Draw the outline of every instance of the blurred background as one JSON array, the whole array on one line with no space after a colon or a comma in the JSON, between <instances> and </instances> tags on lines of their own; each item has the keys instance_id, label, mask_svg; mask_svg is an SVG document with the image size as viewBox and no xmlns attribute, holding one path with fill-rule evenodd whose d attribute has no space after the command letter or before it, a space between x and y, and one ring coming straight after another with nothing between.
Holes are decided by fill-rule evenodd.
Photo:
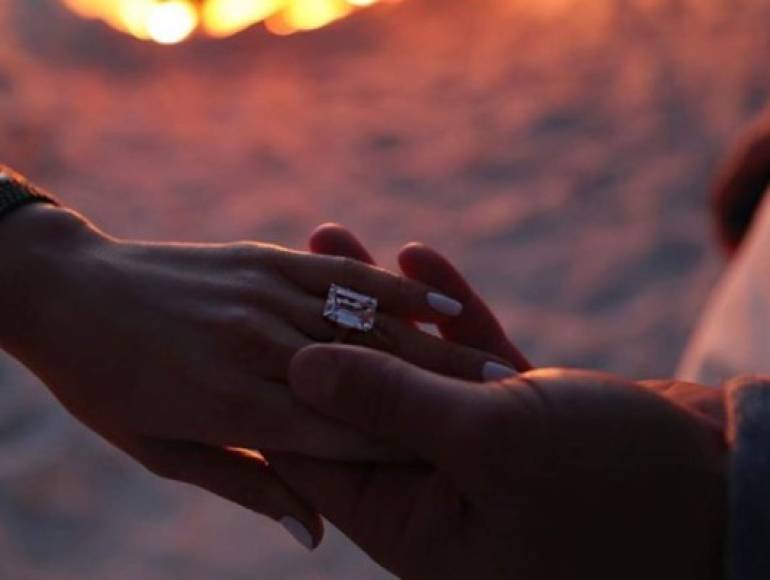
<instances>
[{"instance_id":1,"label":"blurred background","mask_svg":"<svg viewBox=\"0 0 770 580\"><path fill-rule=\"evenodd\" d=\"M759 0L409 0L398 2L323 0L226 0L216 9L191 1L133 0L118 13L101 0L0 0L0 159L51 190L114 235L169 240L224 241L255 239L303 248L310 229L324 221L338 221L360 233L386 267L404 241L423 240L451 255L498 311L510 333L536 364L592 367L644 378L671 375L694 321L723 265L711 231L707 206L709 178L738 129L770 98L770 3ZM0 578L43 580L388 578L334 531L318 553L308 556L272 524L191 488L154 479L73 422L30 375L6 357L0 367Z\"/></svg>"}]
</instances>

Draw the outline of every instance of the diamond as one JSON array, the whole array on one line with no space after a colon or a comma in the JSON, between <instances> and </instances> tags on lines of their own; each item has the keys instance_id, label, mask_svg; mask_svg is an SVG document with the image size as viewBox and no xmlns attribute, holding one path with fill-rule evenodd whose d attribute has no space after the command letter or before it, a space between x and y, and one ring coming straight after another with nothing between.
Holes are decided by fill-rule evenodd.
<instances>
[{"instance_id":1,"label":"diamond","mask_svg":"<svg viewBox=\"0 0 770 580\"><path fill-rule=\"evenodd\" d=\"M323 315L327 319L342 327L367 332L372 330L378 303L376 299L337 285L333 283L329 290L328 296Z\"/></svg>"}]
</instances>

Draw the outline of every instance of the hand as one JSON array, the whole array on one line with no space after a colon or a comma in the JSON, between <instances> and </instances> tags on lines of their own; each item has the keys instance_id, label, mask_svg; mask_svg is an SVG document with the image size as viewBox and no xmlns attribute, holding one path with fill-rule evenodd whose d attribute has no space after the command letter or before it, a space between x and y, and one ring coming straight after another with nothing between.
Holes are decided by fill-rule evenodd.
<instances>
[{"instance_id":1,"label":"hand","mask_svg":"<svg viewBox=\"0 0 770 580\"><path fill-rule=\"evenodd\" d=\"M321 525L313 513L275 477L259 456L229 448L282 450L343 459L380 457L383 449L349 428L316 415L297 403L285 386L287 366L294 353L314 341L332 341L337 329L321 318L326 292L332 281L378 297L381 307L376 336L350 335L367 345L385 349L396 343L402 355L428 368L448 368L459 376L478 377L490 355L449 344L414 329L399 318L438 322L461 307L427 287L349 260L311 255L260 244L203 245L140 243L111 239L71 212L45 206L24 207L5 219L0 230L1 261L0 344L38 374L67 409L92 429L161 476L193 483L278 519L288 514L304 523L318 539Z\"/></svg>"},{"instance_id":2,"label":"hand","mask_svg":"<svg viewBox=\"0 0 770 580\"><path fill-rule=\"evenodd\" d=\"M463 303L463 311L457 316L438 321L438 327L443 339L497 355L518 371L523 372L531 369L532 365L509 339L498 320L484 301L472 288L450 261L433 249L417 243L411 243L403 247L398 256L399 264L404 275L409 278L426 284ZM373 265L375 261L363 244L348 229L336 224L325 224L316 229L310 239L310 249L315 253L326 255L343 256ZM509 374L507 369L496 369L492 366L492 372L485 373L485 378L503 378Z\"/></svg>"},{"instance_id":3,"label":"hand","mask_svg":"<svg viewBox=\"0 0 770 580\"><path fill-rule=\"evenodd\" d=\"M382 565L401 577L420 579L514 578L527 579L642 579L721 578L722 535L725 517L723 436L718 426L719 398L696 386L656 383L653 388L598 373L552 369L532 371L500 383L476 383L436 375L384 354L350 347L328 345L310 347L296 356L290 370L291 385L297 397L327 417L415 453L425 461L422 466L354 465L284 456L270 457L278 473L302 496Z\"/></svg>"}]
</instances>

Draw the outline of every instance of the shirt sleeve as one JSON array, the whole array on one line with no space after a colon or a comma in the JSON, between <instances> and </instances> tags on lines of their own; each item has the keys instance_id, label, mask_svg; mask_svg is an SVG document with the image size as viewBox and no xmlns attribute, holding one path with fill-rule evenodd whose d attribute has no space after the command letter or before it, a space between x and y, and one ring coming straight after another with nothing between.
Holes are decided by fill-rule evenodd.
<instances>
[{"instance_id":1,"label":"shirt sleeve","mask_svg":"<svg viewBox=\"0 0 770 580\"><path fill-rule=\"evenodd\" d=\"M770 580L770 378L746 377L733 380L727 385L728 439L732 447L729 468L729 513L727 559L728 577L732 580Z\"/></svg>"},{"instance_id":2,"label":"shirt sleeve","mask_svg":"<svg viewBox=\"0 0 770 580\"><path fill-rule=\"evenodd\" d=\"M770 375L770 260L767 255L770 244L770 194L769 190L740 249L717 284L685 350L676 376L680 379L707 385L717 386L739 374L748 374Z\"/></svg>"}]
</instances>

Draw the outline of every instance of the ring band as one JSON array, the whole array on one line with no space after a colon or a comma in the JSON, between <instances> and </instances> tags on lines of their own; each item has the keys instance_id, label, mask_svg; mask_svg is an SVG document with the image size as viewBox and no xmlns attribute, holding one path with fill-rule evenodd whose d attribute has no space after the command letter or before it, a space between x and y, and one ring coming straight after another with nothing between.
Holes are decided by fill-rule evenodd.
<instances>
[{"instance_id":1,"label":"ring band","mask_svg":"<svg viewBox=\"0 0 770 580\"><path fill-rule=\"evenodd\" d=\"M377 299L332 283L329 290L324 310L323 317L340 327L346 329L356 330L362 332L370 332L374 327L375 319L378 303Z\"/></svg>"}]
</instances>

